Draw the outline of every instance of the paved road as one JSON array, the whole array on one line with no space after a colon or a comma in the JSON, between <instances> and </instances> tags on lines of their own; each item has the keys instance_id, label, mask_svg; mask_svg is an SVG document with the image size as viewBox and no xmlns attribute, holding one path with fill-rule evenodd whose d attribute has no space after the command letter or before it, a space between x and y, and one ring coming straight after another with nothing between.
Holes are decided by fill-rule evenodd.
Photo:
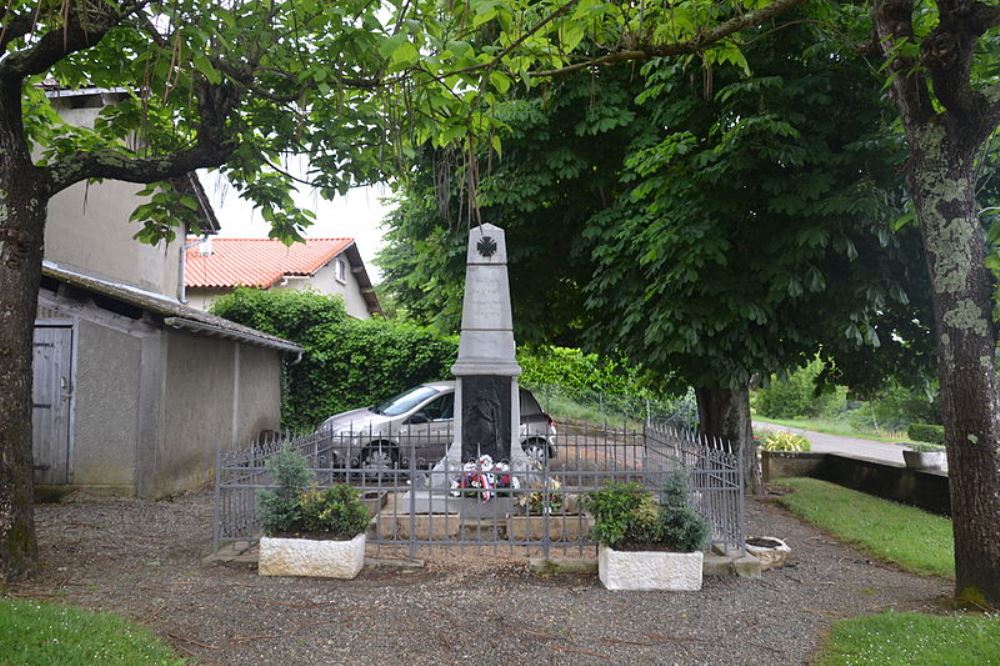
<instances>
[{"instance_id":1,"label":"paved road","mask_svg":"<svg viewBox=\"0 0 1000 666\"><path fill-rule=\"evenodd\" d=\"M904 464L902 455L903 447L897 444L888 443L858 438L827 434L795 428L761 422L755 423L753 427L781 431L790 431L804 436L809 439L812 451L822 453L841 453L856 457L872 459L885 462Z\"/></svg>"}]
</instances>

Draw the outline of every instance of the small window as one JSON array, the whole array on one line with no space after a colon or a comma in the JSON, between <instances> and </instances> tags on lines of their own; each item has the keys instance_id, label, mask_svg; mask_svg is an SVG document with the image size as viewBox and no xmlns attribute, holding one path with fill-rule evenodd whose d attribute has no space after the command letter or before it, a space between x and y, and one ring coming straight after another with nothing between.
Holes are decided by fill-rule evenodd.
<instances>
[{"instance_id":1,"label":"small window","mask_svg":"<svg viewBox=\"0 0 1000 666\"><path fill-rule=\"evenodd\" d=\"M336 261L336 265L335 269L336 273L336 278L339 282L344 283L346 282L346 262L342 259L338 258Z\"/></svg>"}]
</instances>

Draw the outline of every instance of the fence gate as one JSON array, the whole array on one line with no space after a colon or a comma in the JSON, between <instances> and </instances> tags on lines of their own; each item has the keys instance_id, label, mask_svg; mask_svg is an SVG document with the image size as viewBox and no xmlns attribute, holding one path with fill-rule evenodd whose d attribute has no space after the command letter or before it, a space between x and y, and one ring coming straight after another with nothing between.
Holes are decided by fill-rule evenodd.
<instances>
[{"instance_id":1,"label":"fence gate","mask_svg":"<svg viewBox=\"0 0 1000 666\"><path fill-rule=\"evenodd\" d=\"M33 402L32 419L34 474L34 482L38 484L66 484L70 482L70 447L71 443L70 414L73 381L72 370L72 338L73 330L71 326L36 325L34 330L33 353Z\"/></svg>"}]
</instances>

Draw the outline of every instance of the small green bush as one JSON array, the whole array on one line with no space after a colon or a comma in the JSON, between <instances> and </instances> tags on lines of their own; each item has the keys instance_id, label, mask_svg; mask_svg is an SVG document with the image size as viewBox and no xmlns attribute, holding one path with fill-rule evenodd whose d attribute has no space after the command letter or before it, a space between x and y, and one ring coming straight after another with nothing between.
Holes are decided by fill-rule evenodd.
<instances>
[{"instance_id":1,"label":"small green bush","mask_svg":"<svg viewBox=\"0 0 1000 666\"><path fill-rule=\"evenodd\" d=\"M307 467L306 461L300 454L286 448L268 459L265 466L277 486L277 490L262 490L257 493L257 515L265 533L272 534L291 532L300 521L301 515L299 504L299 497L306 489L314 476Z\"/></svg>"},{"instance_id":2,"label":"small green bush","mask_svg":"<svg viewBox=\"0 0 1000 666\"><path fill-rule=\"evenodd\" d=\"M921 423L914 423L909 426L907 430L907 437L915 441L937 444L945 444L945 436L944 427L940 425L927 424Z\"/></svg>"},{"instance_id":3,"label":"small green bush","mask_svg":"<svg viewBox=\"0 0 1000 666\"><path fill-rule=\"evenodd\" d=\"M313 487L299 495L300 524L297 531L312 534L324 533L336 538L349 539L364 531L369 523L369 512L360 499L360 491L346 484L336 484L324 489Z\"/></svg>"},{"instance_id":4,"label":"small green bush","mask_svg":"<svg viewBox=\"0 0 1000 666\"><path fill-rule=\"evenodd\" d=\"M660 503L656 502L651 494L640 483L608 483L600 490L591 492L585 499L585 506L595 519L591 534L599 543L612 548L640 549L647 546L661 546L676 552L693 552L705 547L710 529L706 521L686 504L687 489L683 475L676 474L669 477L661 492Z\"/></svg>"},{"instance_id":5,"label":"small green bush","mask_svg":"<svg viewBox=\"0 0 1000 666\"><path fill-rule=\"evenodd\" d=\"M352 538L366 529L369 519L367 508L360 500L360 491L345 484L338 484L322 489L310 484L313 478L304 458L296 452L287 449L268 459L266 466L278 487L274 490L259 490L257 514L265 534L271 536L281 534L324 534L336 538Z\"/></svg>"},{"instance_id":6,"label":"small green bush","mask_svg":"<svg viewBox=\"0 0 1000 666\"><path fill-rule=\"evenodd\" d=\"M815 359L807 365L797 370L784 379L772 377L769 385L757 392L753 399L753 407L761 416L773 418L786 419L802 417L812 417L835 414L845 409L847 389L843 387L836 387L817 394L816 381L823 369L823 361Z\"/></svg>"},{"instance_id":7,"label":"small green bush","mask_svg":"<svg viewBox=\"0 0 1000 666\"><path fill-rule=\"evenodd\" d=\"M914 452L927 453L942 452L946 450L945 446L939 444L935 444L923 442L917 442L915 443L906 443L907 447Z\"/></svg>"},{"instance_id":8,"label":"small green bush","mask_svg":"<svg viewBox=\"0 0 1000 666\"><path fill-rule=\"evenodd\" d=\"M798 434L786 431L779 431L777 432L769 432L761 445L763 450L779 452L807 452L811 451L811 445L807 438Z\"/></svg>"}]
</instances>

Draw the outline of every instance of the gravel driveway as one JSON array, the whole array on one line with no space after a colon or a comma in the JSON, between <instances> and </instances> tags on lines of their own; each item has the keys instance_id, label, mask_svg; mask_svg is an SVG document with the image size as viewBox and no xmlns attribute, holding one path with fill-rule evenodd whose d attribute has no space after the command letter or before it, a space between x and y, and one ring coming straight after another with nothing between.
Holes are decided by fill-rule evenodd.
<instances>
[{"instance_id":1,"label":"gravel driveway","mask_svg":"<svg viewBox=\"0 0 1000 666\"><path fill-rule=\"evenodd\" d=\"M786 538L793 550L791 566L754 580L707 578L701 593L629 593L605 591L594 576L566 576L543 580L529 573L523 561L450 551L419 569L367 569L354 581L260 578L251 564L204 564L211 541L211 495L202 493L159 502L85 497L37 507L36 516L41 546L42 570L34 579L12 590L18 595L58 600L94 609L114 611L145 624L168 639L179 651L205 664L412 663L528 663L799 664L807 661L833 619L887 609L928 609L950 590L948 581L910 575L870 561L767 502L748 502L750 532Z\"/></svg>"}]
</instances>

